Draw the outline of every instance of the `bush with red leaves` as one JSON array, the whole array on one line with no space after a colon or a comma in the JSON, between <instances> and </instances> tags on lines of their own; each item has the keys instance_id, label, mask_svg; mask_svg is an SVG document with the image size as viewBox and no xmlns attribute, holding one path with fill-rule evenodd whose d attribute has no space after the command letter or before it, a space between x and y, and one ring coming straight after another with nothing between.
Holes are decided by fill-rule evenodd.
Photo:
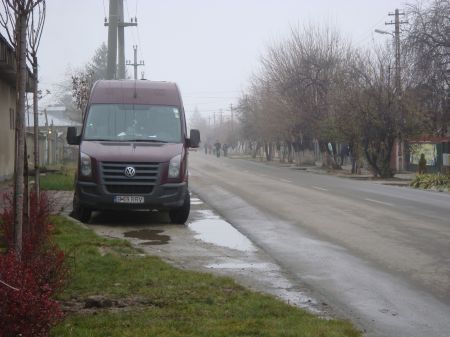
<instances>
[{"instance_id":1,"label":"bush with red leaves","mask_svg":"<svg viewBox=\"0 0 450 337\"><path fill-rule=\"evenodd\" d=\"M51 327L62 318L62 312L58 303L52 299L56 292L62 288L67 275L67 270L64 260L64 254L51 240L52 225L49 220L49 203L46 195L42 194L39 203L36 208L35 197L32 193L30 197L30 207L29 224L24 227L22 251L19 259L13 248L14 219L11 195L6 197L7 205L0 216L3 235L7 244L7 254L0 254L0 337L14 337L18 336L29 337L48 336Z\"/></svg>"}]
</instances>

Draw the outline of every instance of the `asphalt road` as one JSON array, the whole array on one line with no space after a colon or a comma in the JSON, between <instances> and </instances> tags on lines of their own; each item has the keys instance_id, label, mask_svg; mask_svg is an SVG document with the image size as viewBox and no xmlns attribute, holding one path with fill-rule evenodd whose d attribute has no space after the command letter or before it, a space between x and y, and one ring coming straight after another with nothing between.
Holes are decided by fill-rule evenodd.
<instances>
[{"instance_id":1,"label":"asphalt road","mask_svg":"<svg viewBox=\"0 0 450 337\"><path fill-rule=\"evenodd\" d=\"M193 152L190 158L191 188L257 245L274 259L300 283L311 288L320 299L332 305L340 316L349 318L370 336L398 336L419 337L450 336L450 194L416 190L322 175L244 160L212 157Z\"/></svg>"}]
</instances>

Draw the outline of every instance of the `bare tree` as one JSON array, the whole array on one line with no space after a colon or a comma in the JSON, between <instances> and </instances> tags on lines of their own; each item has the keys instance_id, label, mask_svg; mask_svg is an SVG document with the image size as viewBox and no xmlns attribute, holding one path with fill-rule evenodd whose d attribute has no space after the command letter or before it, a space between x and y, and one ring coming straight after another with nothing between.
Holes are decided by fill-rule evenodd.
<instances>
[{"instance_id":1,"label":"bare tree","mask_svg":"<svg viewBox=\"0 0 450 337\"><path fill-rule=\"evenodd\" d=\"M99 48L95 51L94 55L89 63L84 68L84 69L76 72L71 76L72 80L72 97L77 107L81 112L82 119L84 118L84 114L86 109L92 87L97 80L106 79L107 69L107 47L105 43L102 43Z\"/></svg>"},{"instance_id":2,"label":"bare tree","mask_svg":"<svg viewBox=\"0 0 450 337\"><path fill-rule=\"evenodd\" d=\"M82 71L77 74L72 75L72 95L77 107L81 113L81 119L83 120L88 101L90 96L90 92L94 82L93 76L93 72L84 72Z\"/></svg>"},{"instance_id":3,"label":"bare tree","mask_svg":"<svg viewBox=\"0 0 450 337\"><path fill-rule=\"evenodd\" d=\"M311 148L314 143L318 144L323 156L323 161L326 166L340 168L341 163L338 159L337 144L348 146L351 150L354 165L359 157L365 156L375 175L383 177L391 177L394 173L390 164L391 154L396 140L403 139L423 129L419 126L424 120L418 105L418 89L410 78L404 78L402 95L396 91L395 78L390 69L394 69L394 53L388 47L372 52L363 53L354 48L336 32L329 28L307 26L302 29L292 29L291 34L287 39L270 47L262 59L260 72L251 81L250 89L241 99L239 107L243 129L247 137L256 143L256 149L263 145L266 150L266 158L270 161L272 145L284 143L284 147L294 152L297 164L306 158L300 158L300 154ZM356 172L356 164L352 169Z\"/></svg>"},{"instance_id":4,"label":"bare tree","mask_svg":"<svg viewBox=\"0 0 450 337\"><path fill-rule=\"evenodd\" d=\"M38 61L37 54L42 36L46 13L46 2L44 0L36 5L31 13L28 29L28 59L32 66L35 83L33 90L33 105L34 127L34 163L36 206L39 205L40 191L40 167L39 156L39 133L38 110L39 90L38 85L39 81L38 72Z\"/></svg>"},{"instance_id":5,"label":"bare tree","mask_svg":"<svg viewBox=\"0 0 450 337\"><path fill-rule=\"evenodd\" d=\"M306 158L301 158L306 150L312 150L315 141L319 141L322 149L329 163L335 168L339 167L336 157L336 151L330 151L328 145L339 140L336 127L336 108L334 101L337 80L345 70L346 60L352 52L350 45L336 32L327 27L323 28L311 26L306 26L301 29L292 29L289 38L271 47L262 59L262 65L260 73L252 81L252 89L249 94L251 98L248 102L253 102L251 111L258 116L251 122L258 126L255 130L266 148L266 157L270 159L270 151L273 144L284 153L281 147L288 150L288 158L293 148L297 164L301 163ZM251 121L249 113L245 122Z\"/></svg>"},{"instance_id":6,"label":"bare tree","mask_svg":"<svg viewBox=\"0 0 450 337\"><path fill-rule=\"evenodd\" d=\"M53 93L54 101L66 107L66 115L71 119L78 122L82 121L84 113L89 97L91 89L95 81L106 78L107 58L107 46L103 43L96 49L92 58L88 63L78 69L68 69L64 80L55 86Z\"/></svg>"},{"instance_id":7,"label":"bare tree","mask_svg":"<svg viewBox=\"0 0 450 337\"><path fill-rule=\"evenodd\" d=\"M427 115L428 129L438 135L445 135L450 121L450 101L449 97L450 79L450 37L449 33L450 21L450 0L432 0L424 5L420 2L406 6L409 23L403 43L408 61L409 68L405 67L416 91L421 97L423 111Z\"/></svg>"},{"instance_id":8,"label":"bare tree","mask_svg":"<svg viewBox=\"0 0 450 337\"><path fill-rule=\"evenodd\" d=\"M2 0L3 10L0 14L0 23L5 29L11 43L14 47L16 52L16 59L17 77L16 88L17 92L16 109L17 113L16 118L16 147L15 170L14 186L15 244L15 248L19 257L22 250L23 204L24 206L24 179L25 133L25 103L27 72L27 27L30 15L36 6L38 6L44 0Z\"/></svg>"}]
</instances>

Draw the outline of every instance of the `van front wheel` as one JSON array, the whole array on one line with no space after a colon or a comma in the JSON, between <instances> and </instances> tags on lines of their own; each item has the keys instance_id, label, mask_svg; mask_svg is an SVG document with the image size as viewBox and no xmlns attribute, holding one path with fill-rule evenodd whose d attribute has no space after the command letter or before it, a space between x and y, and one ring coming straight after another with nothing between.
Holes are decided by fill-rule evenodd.
<instances>
[{"instance_id":1,"label":"van front wheel","mask_svg":"<svg viewBox=\"0 0 450 337\"><path fill-rule=\"evenodd\" d=\"M171 222L171 223L178 224L185 224L189 216L190 210L190 197L189 192L187 192L184 201L183 205L179 208L174 209L169 211L169 215Z\"/></svg>"},{"instance_id":2,"label":"van front wheel","mask_svg":"<svg viewBox=\"0 0 450 337\"><path fill-rule=\"evenodd\" d=\"M89 209L80 205L78 199L78 198L75 194L73 201L73 217L84 223L88 222L91 216L92 211Z\"/></svg>"}]
</instances>

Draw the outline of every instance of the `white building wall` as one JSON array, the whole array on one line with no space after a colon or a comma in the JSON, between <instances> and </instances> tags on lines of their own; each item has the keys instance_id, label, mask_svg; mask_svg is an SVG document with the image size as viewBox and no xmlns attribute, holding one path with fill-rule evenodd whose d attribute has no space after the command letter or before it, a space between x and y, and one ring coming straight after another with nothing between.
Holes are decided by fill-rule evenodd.
<instances>
[{"instance_id":1,"label":"white building wall","mask_svg":"<svg viewBox=\"0 0 450 337\"><path fill-rule=\"evenodd\" d=\"M14 128L15 108L15 89L1 79L0 80L0 181L12 178L14 171L14 154L15 146L14 142L15 138Z\"/></svg>"}]
</instances>

